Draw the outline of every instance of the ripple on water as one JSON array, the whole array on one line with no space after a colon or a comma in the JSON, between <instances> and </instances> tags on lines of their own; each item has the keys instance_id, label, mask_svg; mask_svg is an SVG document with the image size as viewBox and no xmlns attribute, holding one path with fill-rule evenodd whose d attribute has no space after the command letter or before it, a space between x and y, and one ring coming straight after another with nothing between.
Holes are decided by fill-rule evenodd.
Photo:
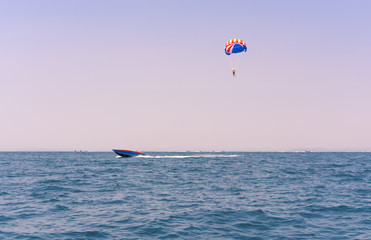
<instances>
[{"instance_id":1,"label":"ripple on water","mask_svg":"<svg viewBox=\"0 0 371 240\"><path fill-rule=\"evenodd\" d=\"M62 153L0 153L0 239L269 239L370 239L370 220L371 155L358 153L151 153L144 158L116 159L114 153Z\"/></svg>"}]
</instances>

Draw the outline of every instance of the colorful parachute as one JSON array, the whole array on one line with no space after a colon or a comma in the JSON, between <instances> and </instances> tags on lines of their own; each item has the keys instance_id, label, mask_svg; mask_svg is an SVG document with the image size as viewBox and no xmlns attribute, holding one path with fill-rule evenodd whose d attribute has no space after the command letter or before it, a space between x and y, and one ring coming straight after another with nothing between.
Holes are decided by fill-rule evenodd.
<instances>
[{"instance_id":1,"label":"colorful parachute","mask_svg":"<svg viewBox=\"0 0 371 240\"><path fill-rule=\"evenodd\" d=\"M228 56L228 60L231 66L233 75L235 78L235 70L240 60L241 56L245 55L243 53L247 52L247 46L245 42L239 39L230 39L225 45L225 52Z\"/></svg>"},{"instance_id":2,"label":"colorful parachute","mask_svg":"<svg viewBox=\"0 0 371 240\"><path fill-rule=\"evenodd\" d=\"M228 56L229 55L236 53L247 52L247 46L245 42L239 39L230 39L225 45L225 52Z\"/></svg>"}]
</instances>

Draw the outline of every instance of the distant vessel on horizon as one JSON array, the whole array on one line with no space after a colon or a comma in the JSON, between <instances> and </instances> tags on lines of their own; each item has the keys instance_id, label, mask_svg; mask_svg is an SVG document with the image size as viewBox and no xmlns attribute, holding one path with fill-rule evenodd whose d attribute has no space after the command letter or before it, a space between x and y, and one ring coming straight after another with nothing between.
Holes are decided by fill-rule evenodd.
<instances>
[{"instance_id":1,"label":"distant vessel on horizon","mask_svg":"<svg viewBox=\"0 0 371 240\"><path fill-rule=\"evenodd\" d=\"M112 149L115 153L121 157L127 158L132 157L134 157L142 155L146 155L146 154L141 152L129 150L121 149Z\"/></svg>"}]
</instances>

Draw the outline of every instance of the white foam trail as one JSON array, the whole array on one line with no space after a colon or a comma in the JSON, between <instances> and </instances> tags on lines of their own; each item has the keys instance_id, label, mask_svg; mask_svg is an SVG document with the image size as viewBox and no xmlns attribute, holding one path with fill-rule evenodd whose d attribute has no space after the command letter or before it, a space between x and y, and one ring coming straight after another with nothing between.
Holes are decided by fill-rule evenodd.
<instances>
[{"instance_id":1,"label":"white foam trail","mask_svg":"<svg viewBox=\"0 0 371 240\"><path fill-rule=\"evenodd\" d=\"M195 155L154 155L156 156L148 155L141 155L137 157L144 158L181 158L179 159L186 158L199 158L197 157L208 158L225 157L238 157L241 155L233 154L225 154L221 155L217 154L199 154Z\"/></svg>"}]
</instances>

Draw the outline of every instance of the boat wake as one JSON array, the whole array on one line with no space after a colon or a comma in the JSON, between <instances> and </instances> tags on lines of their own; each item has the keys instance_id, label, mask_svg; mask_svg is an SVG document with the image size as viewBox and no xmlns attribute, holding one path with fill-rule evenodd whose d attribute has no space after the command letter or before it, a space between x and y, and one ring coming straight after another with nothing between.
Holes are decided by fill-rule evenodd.
<instances>
[{"instance_id":1,"label":"boat wake","mask_svg":"<svg viewBox=\"0 0 371 240\"><path fill-rule=\"evenodd\" d=\"M186 158L225 158L238 157L241 155L235 154L195 154L193 155L141 155L137 157L140 158L177 158L181 159Z\"/></svg>"}]
</instances>

